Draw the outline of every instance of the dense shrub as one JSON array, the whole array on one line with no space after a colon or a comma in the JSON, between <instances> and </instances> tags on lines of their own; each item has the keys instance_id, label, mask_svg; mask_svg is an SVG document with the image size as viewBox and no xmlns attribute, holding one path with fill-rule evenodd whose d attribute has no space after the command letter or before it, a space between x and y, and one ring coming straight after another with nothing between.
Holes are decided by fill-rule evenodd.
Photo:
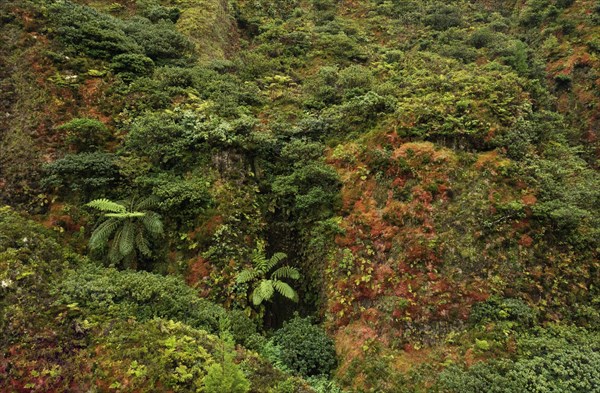
<instances>
[{"instance_id":1,"label":"dense shrub","mask_svg":"<svg viewBox=\"0 0 600 393\"><path fill-rule=\"evenodd\" d=\"M276 332L273 338L274 342L280 349L280 356L283 363L292 370L306 376L323 375L328 375L334 370L337 364L336 355L333 340L329 338L323 329L316 325L312 325L310 318L301 318L297 316L285 323L283 327Z\"/></svg>"},{"instance_id":2,"label":"dense shrub","mask_svg":"<svg viewBox=\"0 0 600 393\"><path fill-rule=\"evenodd\" d=\"M528 334L518 339L518 356L516 360L498 360L478 363L464 371L457 367L451 367L441 374L439 384L435 391L450 393L488 392L493 393L517 393L526 392L545 393L556 392L565 393L588 392L600 392L600 338L597 332L589 332L583 329L571 327L552 327L546 330L540 329L534 333Z\"/></svg>"},{"instance_id":3,"label":"dense shrub","mask_svg":"<svg viewBox=\"0 0 600 393\"><path fill-rule=\"evenodd\" d=\"M106 193L110 193L110 188L115 185L119 177L118 169L116 163L116 158L113 154L98 152L89 153L71 154L44 166L45 176L42 180L43 185L57 188L60 193L72 193L84 198L92 198L95 196L100 196Z\"/></svg>"},{"instance_id":4,"label":"dense shrub","mask_svg":"<svg viewBox=\"0 0 600 393\"><path fill-rule=\"evenodd\" d=\"M443 30L462 25L462 20L461 11L458 7L450 5L437 5L428 10L428 14L425 18L425 23L429 26L436 30Z\"/></svg>"},{"instance_id":5,"label":"dense shrub","mask_svg":"<svg viewBox=\"0 0 600 393\"><path fill-rule=\"evenodd\" d=\"M68 274L56 287L55 291L63 304L76 304L86 317L103 320L113 318L127 319L132 316L141 321L157 318L171 319L183 322L193 327L204 329L210 332L218 332L222 319L229 318L228 313L220 306L199 298L197 293L176 276L162 276L146 272L121 271L111 268L105 268L88 264ZM234 317L230 318L232 332L236 341L244 341L257 331L255 327L243 314L235 313Z\"/></svg>"},{"instance_id":6,"label":"dense shrub","mask_svg":"<svg viewBox=\"0 0 600 393\"><path fill-rule=\"evenodd\" d=\"M10 208L6 206L0 208L0 326L4 333L0 341L16 338L12 334L20 334L19 329L31 322L23 318L23 313L27 313L37 305L51 301L48 295L49 286L62 272L76 261L75 255L58 243L55 233L30 220L21 216ZM46 313L40 313L40 317Z\"/></svg>"},{"instance_id":7,"label":"dense shrub","mask_svg":"<svg viewBox=\"0 0 600 393\"><path fill-rule=\"evenodd\" d=\"M142 157L146 157L153 165L161 168L168 169L190 165L198 156L197 147L202 140L200 135L195 129L196 118L191 114L184 118L167 114L153 113L144 116L138 117L132 125L124 144L128 150Z\"/></svg>"},{"instance_id":8,"label":"dense shrub","mask_svg":"<svg viewBox=\"0 0 600 393\"><path fill-rule=\"evenodd\" d=\"M206 178L197 175L184 178L176 176L164 174L148 176L137 180L139 184L152 187L152 192L158 199L158 208L163 215L171 220L177 221L179 225L193 225L198 216L211 204L212 200L209 190L210 184Z\"/></svg>"},{"instance_id":9,"label":"dense shrub","mask_svg":"<svg viewBox=\"0 0 600 393\"><path fill-rule=\"evenodd\" d=\"M66 133L66 137L65 139L71 148L78 152L87 152L101 149L112 135L105 124L96 119L86 118L75 118L68 122L58 127L57 126L57 131Z\"/></svg>"},{"instance_id":10,"label":"dense shrub","mask_svg":"<svg viewBox=\"0 0 600 393\"><path fill-rule=\"evenodd\" d=\"M176 23L181 15L181 10L176 7L165 7L157 4L147 5L141 12L141 15L145 17L151 21L151 22L156 23L162 20L171 21L169 22Z\"/></svg>"},{"instance_id":11,"label":"dense shrub","mask_svg":"<svg viewBox=\"0 0 600 393\"><path fill-rule=\"evenodd\" d=\"M338 200L338 195L340 184L339 177L335 171L330 167L318 162L310 162L305 165L297 167L289 174L277 176L272 183L272 192L275 199L276 205L285 216L306 221L311 221L326 218L331 214Z\"/></svg>"},{"instance_id":12,"label":"dense shrub","mask_svg":"<svg viewBox=\"0 0 600 393\"><path fill-rule=\"evenodd\" d=\"M496 297L492 297L484 302L478 303L473 306L469 319L473 323L482 323L500 321L513 321L524 327L532 326L536 322L537 316L534 309L533 309L520 299L502 298Z\"/></svg>"},{"instance_id":13,"label":"dense shrub","mask_svg":"<svg viewBox=\"0 0 600 393\"><path fill-rule=\"evenodd\" d=\"M65 1L51 5L50 12L51 20L55 25L58 39L67 46L67 51L85 54L93 58L109 59L114 56L126 53L143 53L143 48L123 31L123 22L109 15L99 12L92 8L76 4L69 1Z\"/></svg>"},{"instance_id":14,"label":"dense shrub","mask_svg":"<svg viewBox=\"0 0 600 393\"><path fill-rule=\"evenodd\" d=\"M193 49L193 44L183 35L177 31L174 24L169 21L161 20L156 23L152 23L148 20L144 18L136 18L129 21L123 26L123 30L126 35L134 40L138 45L142 47L145 54L150 58L159 64L169 60L182 58L185 59L192 55Z\"/></svg>"},{"instance_id":15,"label":"dense shrub","mask_svg":"<svg viewBox=\"0 0 600 393\"><path fill-rule=\"evenodd\" d=\"M93 58L108 59L121 54L144 54L156 62L164 62L176 59L186 59L191 56L193 49L193 44L184 36L175 29L175 24L162 18L155 23L145 18L137 17L125 21L97 11L91 7L79 5L66 1L53 4L50 9L52 22L55 26L58 39L63 42L68 52L83 53Z\"/></svg>"},{"instance_id":16,"label":"dense shrub","mask_svg":"<svg viewBox=\"0 0 600 393\"><path fill-rule=\"evenodd\" d=\"M110 66L114 73L121 77L123 80L130 81L138 77L147 76L151 76L154 69L154 61L145 55L133 53L126 53L115 56L112 60Z\"/></svg>"}]
</instances>

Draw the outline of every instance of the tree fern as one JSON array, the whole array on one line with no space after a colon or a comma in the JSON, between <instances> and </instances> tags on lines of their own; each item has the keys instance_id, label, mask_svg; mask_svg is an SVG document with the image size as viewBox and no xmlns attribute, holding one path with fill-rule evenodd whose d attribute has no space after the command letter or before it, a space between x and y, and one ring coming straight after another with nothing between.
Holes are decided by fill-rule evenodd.
<instances>
[{"instance_id":1,"label":"tree fern","mask_svg":"<svg viewBox=\"0 0 600 393\"><path fill-rule=\"evenodd\" d=\"M266 262L265 271L265 273L271 270L280 262L288 256L286 254L281 252L277 252Z\"/></svg>"},{"instance_id":2,"label":"tree fern","mask_svg":"<svg viewBox=\"0 0 600 393\"><path fill-rule=\"evenodd\" d=\"M91 249L101 249L108 245L108 259L112 264L116 264L125 259L135 264L136 251L147 257L152 254L148 237L156 237L163 234L164 230L160 215L152 211L146 210L159 203L155 197L150 197L141 199L132 199L116 202L105 199L99 199L89 202L86 206L102 211L105 219L96 228L92 234L89 244Z\"/></svg>"},{"instance_id":3,"label":"tree fern","mask_svg":"<svg viewBox=\"0 0 600 393\"><path fill-rule=\"evenodd\" d=\"M135 205L135 210L139 210L140 211L152 209L158 206L159 202L160 202L158 198L154 196L148 196L150 197L143 198L137 201Z\"/></svg>"},{"instance_id":4,"label":"tree fern","mask_svg":"<svg viewBox=\"0 0 600 393\"><path fill-rule=\"evenodd\" d=\"M135 243L138 250L145 256L151 256L152 253L148 242L142 231L138 231L135 238Z\"/></svg>"},{"instance_id":5,"label":"tree fern","mask_svg":"<svg viewBox=\"0 0 600 393\"><path fill-rule=\"evenodd\" d=\"M258 288L262 299L267 300L271 299L274 293L274 289L271 280L262 280L259 284Z\"/></svg>"},{"instance_id":6,"label":"tree fern","mask_svg":"<svg viewBox=\"0 0 600 393\"><path fill-rule=\"evenodd\" d=\"M298 296L295 290L288 284L280 280L283 279L291 279L296 280L300 278L300 274L297 269L289 266L283 266L274 271L268 276L269 272L278 264L287 257L285 253L279 252L267 259L265 253L264 242L260 241L257 245L252 254L252 261L253 267L245 269L237 275L236 281L238 284L253 283L252 287L253 289L250 295L250 299L255 306L259 306L265 301L271 300L276 292L289 299L294 301L298 301Z\"/></svg>"},{"instance_id":7,"label":"tree fern","mask_svg":"<svg viewBox=\"0 0 600 393\"><path fill-rule=\"evenodd\" d=\"M119 250L120 241L122 233L122 227L121 227L119 228L118 228L113 239L110 247L108 256L111 263L115 264L119 262L123 257L124 255L121 254Z\"/></svg>"}]
</instances>

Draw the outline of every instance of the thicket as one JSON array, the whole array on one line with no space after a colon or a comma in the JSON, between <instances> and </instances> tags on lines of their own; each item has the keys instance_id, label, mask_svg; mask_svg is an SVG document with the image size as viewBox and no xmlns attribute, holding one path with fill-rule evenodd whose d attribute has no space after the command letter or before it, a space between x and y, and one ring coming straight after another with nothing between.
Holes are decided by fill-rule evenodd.
<instances>
[{"instance_id":1,"label":"thicket","mask_svg":"<svg viewBox=\"0 0 600 393\"><path fill-rule=\"evenodd\" d=\"M598 333L574 327L553 326L522 335L517 340L517 353L514 359L498 360L477 363L464 371L457 367L452 367L441 373L439 386L434 390L441 392L478 392L482 391L503 393L522 392L595 392L600 391L598 367L600 360Z\"/></svg>"},{"instance_id":2,"label":"thicket","mask_svg":"<svg viewBox=\"0 0 600 393\"><path fill-rule=\"evenodd\" d=\"M301 376L321 376L310 383L315 391L340 391L330 378L355 391L419 391L435 385L441 391L561 391L594 390L595 332L567 328L533 329L552 320L593 327L598 323L599 185L595 147L596 30L598 7L572 1L528 0L520 8L509 2L425 1L362 1L352 5L334 1L140 1L121 4L19 1L16 7L0 3L1 31L8 39L0 44L0 65L16 63L25 76L0 83L9 120L1 151L0 184L7 191L2 200L35 207L46 224L83 251L85 237L93 236L97 217L82 207L98 197L120 202L135 195L154 199L166 236L138 249L140 264L116 264L152 270L143 272L102 268L79 259L10 211L2 210L5 267L0 301L10 356L0 360L11 381L23 380L16 388L46 390L74 385L89 390L248 390L283 392L312 390ZM285 253L287 263L303 276L286 297L301 300L293 306L274 293L272 276L255 277L269 299L263 312L253 313L247 284L238 278L252 264L255 245L264 244L263 257ZM131 243L110 236L100 239L122 257L132 255ZM322 316L328 332L304 319L291 317L294 311ZM262 353L256 356L228 342L227 328L237 343ZM36 295L49 310L33 316ZM13 47L32 45L11 57ZM257 333L276 329L270 340ZM141 213L129 204L124 215ZM22 169L44 167L40 175ZM9 84L17 99L3 92ZM107 253L89 253L100 261ZM328 334L335 336L338 355Z\"/></svg>"}]
</instances>

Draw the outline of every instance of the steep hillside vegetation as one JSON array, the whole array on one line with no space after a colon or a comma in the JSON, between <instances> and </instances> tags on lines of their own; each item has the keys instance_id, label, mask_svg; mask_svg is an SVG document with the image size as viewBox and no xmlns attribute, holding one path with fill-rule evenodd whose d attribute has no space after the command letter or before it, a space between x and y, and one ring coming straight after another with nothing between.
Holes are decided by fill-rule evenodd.
<instances>
[{"instance_id":1,"label":"steep hillside vegetation","mask_svg":"<svg viewBox=\"0 0 600 393\"><path fill-rule=\"evenodd\" d=\"M397 392L599 392L600 254L599 92L600 2L589 0L466 1L206 0L147 0L127 1L20 0L0 3L0 184L2 188L0 218L0 325L5 333L0 343L0 390L13 391Z\"/></svg>"}]
</instances>

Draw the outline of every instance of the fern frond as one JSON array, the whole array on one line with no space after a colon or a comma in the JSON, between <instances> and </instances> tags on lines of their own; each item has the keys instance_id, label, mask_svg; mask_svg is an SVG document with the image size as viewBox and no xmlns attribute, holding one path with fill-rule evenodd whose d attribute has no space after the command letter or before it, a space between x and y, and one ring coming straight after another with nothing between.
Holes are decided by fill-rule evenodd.
<instances>
[{"instance_id":1,"label":"fern frond","mask_svg":"<svg viewBox=\"0 0 600 393\"><path fill-rule=\"evenodd\" d=\"M271 274L271 278L274 279L288 278L290 279L297 280L300 278L300 274L298 270L296 268L285 265L281 267L276 270Z\"/></svg>"},{"instance_id":2,"label":"fern frond","mask_svg":"<svg viewBox=\"0 0 600 393\"><path fill-rule=\"evenodd\" d=\"M126 220L123 225L119 241L119 252L124 256L131 254L134 250L134 245L135 227L131 220Z\"/></svg>"},{"instance_id":3,"label":"fern frond","mask_svg":"<svg viewBox=\"0 0 600 393\"><path fill-rule=\"evenodd\" d=\"M271 280L262 280L259 284L258 288L259 288L260 293L263 300L270 300L274 294L274 290L273 285Z\"/></svg>"},{"instance_id":4,"label":"fern frond","mask_svg":"<svg viewBox=\"0 0 600 393\"><path fill-rule=\"evenodd\" d=\"M122 213L126 213L126 208L122 205L105 198L97 199L90 202L86 204L86 206L94 208L104 212Z\"/></svg>"},{"instance_id":5,"label":"fern frond","mask_svg":"<svg viewBox=\"0 0 600 393\"><path fill-rule=\"evenodd\" d=\"M122 227L116 232L115 236L112 241L111 245L109 249L108 257L110 261L112 264L116 264L121 260L123 256L120 252L119 247L122 231Z\"/></svg>"},{"instance_id":6,"label":"fern frond","mask_svg":"<svg viewBox=\"0 0 600 393\"><path fill-rule=\"evenodd\" d=\"M251 281L255 279L259 276L259 272L257 270L253 269L246 269L241 272L237 275L236 282L239 284L246 283Z\"/></svg>"},{"instance_id":7,"label":"fern frond","mask_svg":"<svg viewBox=\"0 0 600 393\"><path fill-rule=\"evenodd\" d=\"M151 234L155 235L159 235L163 234L164 229L163 228L163 224L160 215L156 213L152 212L147 212L141 219L144 226Z\"/></svg>"},{"instance_id":8,"label":"fern frond","mask_svg":"<svg viewBox=\"0 0 600 393\"><path fill-rule=\"evenodd\" d=\"M138 229L137 234L135 240L137 249L145 256L149 257L152 253L150 249L149 244L147 240L143 235L143 231L139 230Z\"/></svg>"},{"instance_id":9,"label":"fern frond","mask_svg":"<svg viewBox=\"0 0 600 393\"><path fill-rule=\"evenodd\" d=\"M263 299L258 285L253 291L251 295L251 297L252 303L256 306L260 305L264 299Z\"/></svg>"},{"instance_id":10,"label":"fern frond","mask_svg":"<svg viewBox=\"0 0 600 393\"><path fill-rule=\"evenodd\" d=\"M287 255L286 254L281 252L277 252L268 260L266 264L265 271L266 272L270 271L274 267L281 261L287 257Z\"/></svg>"},{"instance_id":11,"label":"fern frond","mask_svg":"<svg viewBox=\"0 0 600 393\"><path fill-rule=\"evenodd\" d=\"M266 268L267 262L265 255L265 250L264 241L258 240L256 248L252 252L252 257L251 255L253 265L261 272L265 273L267 272Z\"/></svg>"},{"instance_id":12,"label":"fern frond","mask_svg":"<svg viewBox=\"0 0 600 393\"><path fill-rule=\"evenodd\" d=\"M276 280L272 281L272 285L275 289L279 293L283 296L295 302L299 301L298 300L298 296L295 290L292 288L286 283L282 281Z\"/></svg>"},{"instance_id":13,"label":"fern frond","mask_svg":"<svg viewBox=\"0 0 600 393\"><path fill-rule=\"evenodd\" d=\"M119 221L115 219L108 219L103 222L95 229L90 238L89 242L89 246L92 250L104 248L108 242L109 238L119 225Z\"/></svg>"}]
</instances>

